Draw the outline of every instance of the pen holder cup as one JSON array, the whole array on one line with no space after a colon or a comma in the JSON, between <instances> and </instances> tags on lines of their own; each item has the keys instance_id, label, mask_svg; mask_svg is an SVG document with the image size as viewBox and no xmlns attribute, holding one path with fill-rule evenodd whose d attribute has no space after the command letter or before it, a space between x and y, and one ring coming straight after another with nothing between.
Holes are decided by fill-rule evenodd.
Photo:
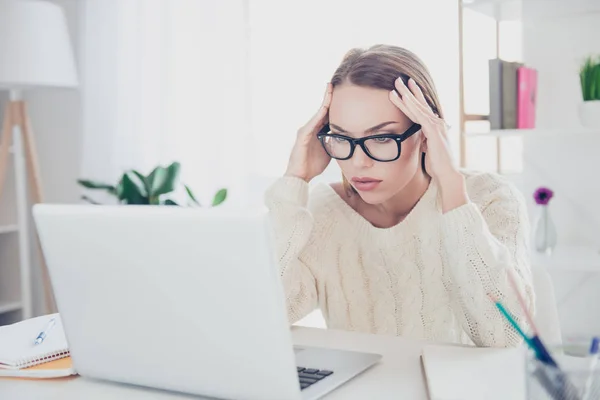
<instances>
[{"instance_id":1,"label":"pen holder cup","mask_svg":"<svg viewBox=\"0 0 600 400\"><path fill-rule=\"evenodd\" d=\"M556 346L546 346L559 368L539 361L532 352L527 352L526 365L526 374L527 400L600 400L600 360L595 356L589 355L591 340L585 340L571 341L567 344Z\"/></svg>"}]
</instances>

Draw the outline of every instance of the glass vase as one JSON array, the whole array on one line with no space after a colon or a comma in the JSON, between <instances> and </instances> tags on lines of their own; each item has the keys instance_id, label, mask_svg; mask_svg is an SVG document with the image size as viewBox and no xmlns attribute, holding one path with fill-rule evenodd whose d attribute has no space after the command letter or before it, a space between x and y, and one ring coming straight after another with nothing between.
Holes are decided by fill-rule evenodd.
<instances>
[{"instance_id":1,"label":"glass vase","mask_svg":"<svg viewBox=\"0 0 600 400\"><path fill-rule=\"evenodd\" d=\"M550 254L555 249L557 242L557 234L555 225L551 217L548 205L543 205L539 207L538 216L536 221L534 233L534 243L536 251Z\"/></svg>"}]
</instances>

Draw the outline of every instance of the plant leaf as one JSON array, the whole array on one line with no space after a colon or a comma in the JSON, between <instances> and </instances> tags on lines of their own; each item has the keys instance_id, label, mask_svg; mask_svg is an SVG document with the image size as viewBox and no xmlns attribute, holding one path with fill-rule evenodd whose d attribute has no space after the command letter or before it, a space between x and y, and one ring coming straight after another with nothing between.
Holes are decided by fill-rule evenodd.
<instances>
[{"instance_id":1,"label":"plant leaf","mask_svg":"<svg viewBox=\"0 0 600 400\"><path fill-rule=\"evenodd\" d=\"M144 197L148 197L148 192L146 188L146 180L144 176L138 172L133 170L126 172L127 177L136 185L138 189L140 194Z\"/></svg>"},{"instance_id":2,"label":"plant leaf","mask_svg":"<svg viewBox=\"0 0 600 400\"><path fill-rule=\"evenodd\" d=\"M592 77L595 83L595 92L592 96L592 100L600 100L600 57L595 67L595 76Z\"/></svg>"},{"instance_id":3,"label":"plant leaf","mask_svg":"<svg viewBox=\"0 0 600 400\"><path fill-rule=\"evenodd\" d=\"M166 199L168 200L165 200L164 205L169 206L179 206L179 204L174 201L170 199Z\"/></svg>"},{"instance_id":4,"label":"plant leaf","mask_svg":"<svg viewBox=\"0 0 600 400\"><path fill-rule=\"evenodd\" d=\"M127 204L149 204L149 200L145 192L145 188L141 187L138 182L131 178L136 175L129 172L123 175L118 189L119 199Z\"/></svg>"},{"instance_id":5,"label":"plant leaf","mask_svg":"<svg viewBox=\"0 0 600 400\"><path fill-rule=\"evenodd\" d=\"M95 181L83 179L78 179L77 182L78 183L82 186L89 189L101 189L109 191L112 194L116 194L116 187L113 185Z\"/></svg>"},{"instance_id":6,"label":"plant leaf","mask_svg":"<svg viewBox=\"0 0 600 400\"><path fill-rule=\"evenodd\" d=\"M191 190L187 185L184 185L186 191L188 195L194 204L201 206L201 204L200 204Z\"/></svg>"},{"instance_id":7,"label":"plant leaf","mask_svg":"<svg viewBox=\"0 0 600 400\"><path fill-rule=\"evenodd\" d=\"M149 192L150 197L153 198L173 191L176 187L180 171L180 163L175 162L165 168L160 166L155 168L147 178L147 182L150 189Z\"/></svg>"},{"instance_id":8,"label":"plant leaf","mask_svg":"<svg viewBox=\"0 0 600 400\"><path fill-rule=\"evenodd\" d=\"M587 56L582 65L580 71L580 81L583 99L585 101L600 100L600 57Z\"/></svg>"},{"instance_id":9,"label":"plant leaf","mask_svg":"<svg viewBox=\"0 0 600 400\"><path fill-rule=\"evenodd\" d=\"M587 78L586 79L588 82L588 92L587 94L588 100L594 100L596 97L598 89L595 74L596 67L594 66L590 66L590 67Z\"/></svg>"},{"instance_id":10,"label":"plant leaf","mask_svg":"<svg viewBox=\"0 0 600 400\"><path fill-rule=\"evenodd\" d=\"M581 69L580 74L581 87L583 100L586 101L588 100L587 85L587 77L586 64L584 64Z\"/></svg>"},{"instance_id":11,"label":"plant leaf","mask_svg":"<svg viewBox=\"0 0 600 400\"><path fill-rule=\"evenodd\" d=\"M151 191L147 177L146 177L142 174L136 170L131 170L130 172L133 174L142 182L143 186L144 187L147 194Z\"/></svg>"},{"instance_id":12,"label":"plant leaf","mask_svg":"<svg viewBox=\"0 0 600 400\"><path fill-rule=\"evenodd\" d=\"M99 205L101 203L99 203L85 195L82 195L81 198L82 200L87 201L87 202L95 205Z\"/></svg>"},{"instance_id":13,"label":"plant leaf","mask_svg":"<svg viewBox=\"0 0 600 400\"><path fill-rule=\"evenodd\" d=\"M224 202L227 197L227 189L220 189L215 195L213 199L212 206L217 206Z\"/></svg>"}]
</instances>

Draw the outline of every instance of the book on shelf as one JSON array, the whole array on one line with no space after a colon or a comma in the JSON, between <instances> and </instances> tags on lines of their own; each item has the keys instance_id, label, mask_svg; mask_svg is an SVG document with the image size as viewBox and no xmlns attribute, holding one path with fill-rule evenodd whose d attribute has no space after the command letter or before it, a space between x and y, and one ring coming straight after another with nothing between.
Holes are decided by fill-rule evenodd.
<instances>
[{"instance_id":1,"label":"book on shelf","mask_svg":"<svg viewBox=\"0 0 600 400\"><path fill-rule=\"evenodd\" d=\"M537 70L523 66L518 69L518 81L517 118L517 129L531 129L535 128L536 105L537 95Z\"/></svg>"},{"instance_id":2,"label":"book on shelf","mask_svg":"<svg viewBox=\"0 0 600 400\"><path fill-rule=\"evenodd\" d=\"M490 129L495 130L502 129L502 117L503 113L502 92L502 60L497 58L489 60L489 85L490 107L489 121L490 123Z\"/></svg>"},{"instance_id":3,"label":"book on shelf","mask_svg":"<svg viewBox=\"0 0 600 400\"><path fill-rule=\"evenodd\" d=\"M518 116L517 117L518 79L518 69L524 65L516 62L509 62L503 61L502 72L502 100L503 104L502 125L503 129L516 129Z\"/></svg>"},{"instance_id":4,"label":"book on shelf","mask_svg":"<svg viewBox=\"0 0 600 400\"><path fill-rule=\"evenodd\" d=\"M490 111L489 119L491 130L514 129L530 129L535 127L535 112L537 101L537 71L518 62L510 62L496 58L489 60L489 89Z\"/></svg>"}]
</instances>

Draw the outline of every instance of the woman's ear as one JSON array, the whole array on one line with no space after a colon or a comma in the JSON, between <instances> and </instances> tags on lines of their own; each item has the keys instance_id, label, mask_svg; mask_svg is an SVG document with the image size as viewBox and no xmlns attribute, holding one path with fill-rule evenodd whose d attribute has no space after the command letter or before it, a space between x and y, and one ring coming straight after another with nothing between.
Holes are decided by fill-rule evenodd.
<instances>
[{"instance_id":1,"label":"woman's ear","mask_svg":"<svg viewBox=\"0 0 600 400\"><path fill-rule=\"evenodd\" d=\"M427 151L427 139L423 136L422 137L420 149L422 153L426 153Z\"/></svg>"}]
</instances>

